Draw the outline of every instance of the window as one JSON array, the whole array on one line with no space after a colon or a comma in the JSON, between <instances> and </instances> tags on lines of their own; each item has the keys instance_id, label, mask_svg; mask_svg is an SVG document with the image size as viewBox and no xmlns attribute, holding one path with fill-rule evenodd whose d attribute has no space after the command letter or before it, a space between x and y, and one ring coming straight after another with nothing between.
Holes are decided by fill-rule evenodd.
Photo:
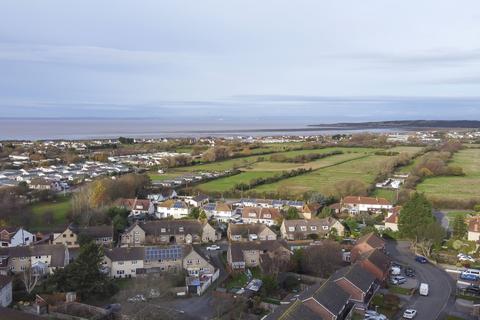
<instances>
[{"instance_id":1,"label":"window","mask_svg":"<svg viewBox=\"0 0 480 320\"><path fill-rule=\"evenodd\" d=\"M74 234L72 233L71 232L70 237L74 237Z\"/></svg>"},{"instance_id":2,"label":"window","mask_svg":"<svg viewBox=\"0 0 480 320\"><path fill-rule=\"evenodd\" d=\"M295 231L295 227L290 227L289 226L288 231L293 232Z\"/></svg>"},{"instance_id":3,"label":"window","mask_svg":"<svg viewBox=\"0 0 480 320\"><path fill-rule=\"evenodd\" d=\"M179 227L179 232L183 232L184 230L184 228L183 227Z\"/></svg>"},{"instance_id":4,"label":"window","mask_svg":"<svg viewBox=\"0 0 480 320\"><path fill-rule=\"evenodd\" d=\"M66 234L63 234L63 238L66 238Z\"/></svg>"},{"instance_id":5,"label":"window","mask_svg":"<svg viewBox=\"0 0 480 320\"><path fill-rule=\"evenodd\" d=\"M317 229L317 226L311 226L311 230L314 231L318 230Z\"/></svg>"},{"instance_id":6,"label":"window","mask_svg":"<svg viewBox=\"0 0 480 320\"><path fill-rule=\"evenodd\" d=\"M117 270L116 274L117 272L117 275L123 275L124 274L124 270Z\"/></svg>"},{"instance_id":7,"label":"window","mask_svg":"<svg viewBox=\"0 0 480 320\"><path fill-rule=\"evenodd\" d=\"M137 264L137 262L138 261L134 260L133 259L132 264Z\"/></svg>"},{"instance_id":8,"label":"window","mask_svg":"<svg viewBox=\"0 0 480 320\"><path fill-rule=\"evenodd\" d=\"M324 230L328 230L330 228L327 226L322 226L323 231Z\"/></svg>"},{"instance_id":9,"label":"window","mask_svg":"<svg viewBox=\"0 0 480 320\"><path fill-rule=\"evenodd\" d=\"M307 229L307 227L305 226L300 226L301 231L306 231Z\"/></svg>"},{"instance_id":10,"label":"window","mask_svg":"<svg viewBox=\"0 0 480 320\"><path fill-rule=\"evenodd\" d=\"M164 233L166 232L166 228L161 228L161 232Z\"/></svg>"}]
</instances>

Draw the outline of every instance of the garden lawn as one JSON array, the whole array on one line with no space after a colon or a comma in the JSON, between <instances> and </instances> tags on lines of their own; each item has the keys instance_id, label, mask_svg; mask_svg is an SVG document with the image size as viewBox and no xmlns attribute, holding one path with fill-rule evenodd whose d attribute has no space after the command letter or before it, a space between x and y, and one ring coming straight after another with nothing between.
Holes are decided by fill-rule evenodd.
<instances>
[{"instance_id":1,"label":"garden lawn","mask_svg":"<svg viewBox=\"0 0 480 320\"><path fill-rule=\"evenodd\" d=\"M397 193L398 192L394 190L384 189L375 189L373 196L380 198L384 198L391 202L392 203L396 203Z\"/></svg>"},{"instance_id":2,"label":"garden lawn","mask_svg":"<svg viewBox=\"0 0 480 320\"><path fill-rule=\"evenodd\" d=\"M480 201L480 149L465 149L456 153L450 163L452 165L457 165L463 168L465 176L449 177L434 177L425 179L424 181L417 186L417 190L426 194L427 197L443 199L448 199L473 200Z\"/></svg>"},{"instance_id":3,"label":"garden lawn","mask_svg":"<svg viewBox=\"0 0 480 320\"><path fill-rule=\"evenodd\" d=\"M51 227L51 225L47 225L43 219L43 215L47 212L52 212L53 216L53 225L57 226L65 224L67 221L67 216L71 209L71 197L59 197L54 201L34 203L30 207L35 218L35 223L32 223L32 230L41 230L42 228L46 228Z\"/></svg>"}]
</instances>

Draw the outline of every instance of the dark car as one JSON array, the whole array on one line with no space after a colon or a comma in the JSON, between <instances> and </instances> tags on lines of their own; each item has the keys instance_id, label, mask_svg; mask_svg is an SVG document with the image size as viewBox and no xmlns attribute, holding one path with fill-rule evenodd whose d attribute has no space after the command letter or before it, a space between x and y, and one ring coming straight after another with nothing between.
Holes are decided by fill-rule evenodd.
<instances>
[{"instance_id":1,"label":"dark car","mask_svg":"<svg viewBox=\"0 0 480 320\"><path fill-rule=\"evenodd\" d=\"M409 277L415 277L415 270L413 268L409 267L405 268L405 272L404 270L406 276Z\"/></svg>"},{"instance_id":2,"label":"dark car","mask_svg":"<svg viewBox=\"0 0 480 320\"><path fill-rule=\"evenodd\" d=\"M467 291L465 292L471 293L476 295L480 295L480 286L476 285L469 285L465 290Z\"/></svg>"},{"instance_id":3,"label":"dark car","mask_svg":"<svg viewBox=\"0 0 480 320\"><path fill-rule=\"evenodd\" d=\"M415 261L423 264L428 263L428 261L425 257L421 256L416 256L415 259Z\"/></svg>"}]
</instances>

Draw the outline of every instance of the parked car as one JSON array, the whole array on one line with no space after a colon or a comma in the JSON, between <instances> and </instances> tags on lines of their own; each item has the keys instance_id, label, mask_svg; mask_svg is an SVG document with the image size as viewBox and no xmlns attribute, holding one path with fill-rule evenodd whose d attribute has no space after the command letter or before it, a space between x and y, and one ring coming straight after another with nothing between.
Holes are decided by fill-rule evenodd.
<instances>
[{"instance_id":1,"label":"parked car","mask_svg":"<svg viewBox=\"0 0 480 320\"><path fill-rule=\"evenodd\" d=\"M470 285L465 289L466 292L471 293L476 295L480 295L480 286L476 285L472 285L474 284Z\"/></svg>"},{"instance_id":2,"label":"parked car","mask_svg":"<svg viewBox=\"0 0 480 320\"><path fill-rule=\"evenodd\" d=\"M415 261L420 263L423 264L428 263L428 261L425 257L421 256L418 256L418 254L415 258Z\"/></svg>"},{"instance_id":3,"label":"parked car","mask_svg":"<svg viewBox=\"0 0 480 320\"><path fill-rule=\"evenodd\" d=\"M409 267L405 268L405 272L404 270L406 276L409 277L415 277L415 270L413 268Z\"/></svg>"},{"instance_id":4,"label":"parked car","mask_svg":"<svg viewBox=\"0 0 480 320\"><path fill-rule=\"evenodd\" d=\"M207 248L206 247L207 251L214 251L222 249L219 247L221 246L216 245L213 245L209 246Z\"/></svg>"},{"instance_id":5,"label":"parked car","mask_svg":"<svg viewBox=\"0 0 480 320\"><path fill-rule=\"evenodd\" d=\"M407 282L405 281L407 281L405 277L401 276L395 276L390 278L390 282L395 285L399 285L405 283Z\"/></svg>"},{"instance_id":6,"label":"parked car","mask_svg":"<svg viewBox=\"0 0 480 320\"><path fill-rule=\"evenodd\" d=\"M464 280L475 281L479 279L480 279L480 270L474 269L466 269L460 274L460 278Z\"/></svg>"},{"instance_id":7,"label":"parked car","mask_svg":"<svg viewBox=\"0 0 480 320\"><path fill-rule=\"evenodd\" d=\"M457 256L459 261L464 262L466 261L474 263L476 260L472 257L470 255L460 254Z\"/></svg>"},{"instance_id":8,"label":"parked car","mask_svg":"<svg viewBox=\"0 0 480 320\"><path fill-rule=\"evenodd\" d=\"M403 315L403 318L409 319L413 319L417 314L417 311L414 309L409 309L405 310L405 311Z\"/></svg>"},{"instance_id":9,"label":"parked car","mask_svg":"<svg viewBox=\"0 0 480 320\"><path fill-rule=\"evenodd\" d=\"M367 310L365 313L365 318L363 319L370 320L387 320L388 318L384 315L372 310Z\"/></svg>"},{"instance_id":10,"label":"parked car","mask_svg":"<svg viewBox=\"0 0 480 320\"><path fill-rule=\"evenodd\" d=\"M144 296L145 295L139 294L137 295L133 296L135 297L128 298L128 302L145 302L146 300Z\"/></svg>"}]
</instances>

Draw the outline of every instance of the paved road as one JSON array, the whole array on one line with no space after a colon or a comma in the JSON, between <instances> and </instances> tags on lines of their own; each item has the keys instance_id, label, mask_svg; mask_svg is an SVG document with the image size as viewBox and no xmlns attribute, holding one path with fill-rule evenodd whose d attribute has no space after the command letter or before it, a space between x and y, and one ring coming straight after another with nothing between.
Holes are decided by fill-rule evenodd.
<instances>
[{"instance_id":1,"label":"paved road","mask_svg":"<svg viewBox=\"0 0 480 320\"><path fill-rule=\"evenodd\" d=\"M444 271L429 263L425 264L421 264L414 261L414 255L409 248L409 242L403 241L397 242L387 242L387 250L393 259L404 265L411 265L415 269L417 278L420 283L427 283L429 286L429 296L420 296L417 292L402 310L402 314L405 309L410 308L416 309L418 313L416 320L428 320L443 319L445 315L445 311L449 309L454 303L454 292L455 284L452 278Z\"/></svg>"}]
</instances>

